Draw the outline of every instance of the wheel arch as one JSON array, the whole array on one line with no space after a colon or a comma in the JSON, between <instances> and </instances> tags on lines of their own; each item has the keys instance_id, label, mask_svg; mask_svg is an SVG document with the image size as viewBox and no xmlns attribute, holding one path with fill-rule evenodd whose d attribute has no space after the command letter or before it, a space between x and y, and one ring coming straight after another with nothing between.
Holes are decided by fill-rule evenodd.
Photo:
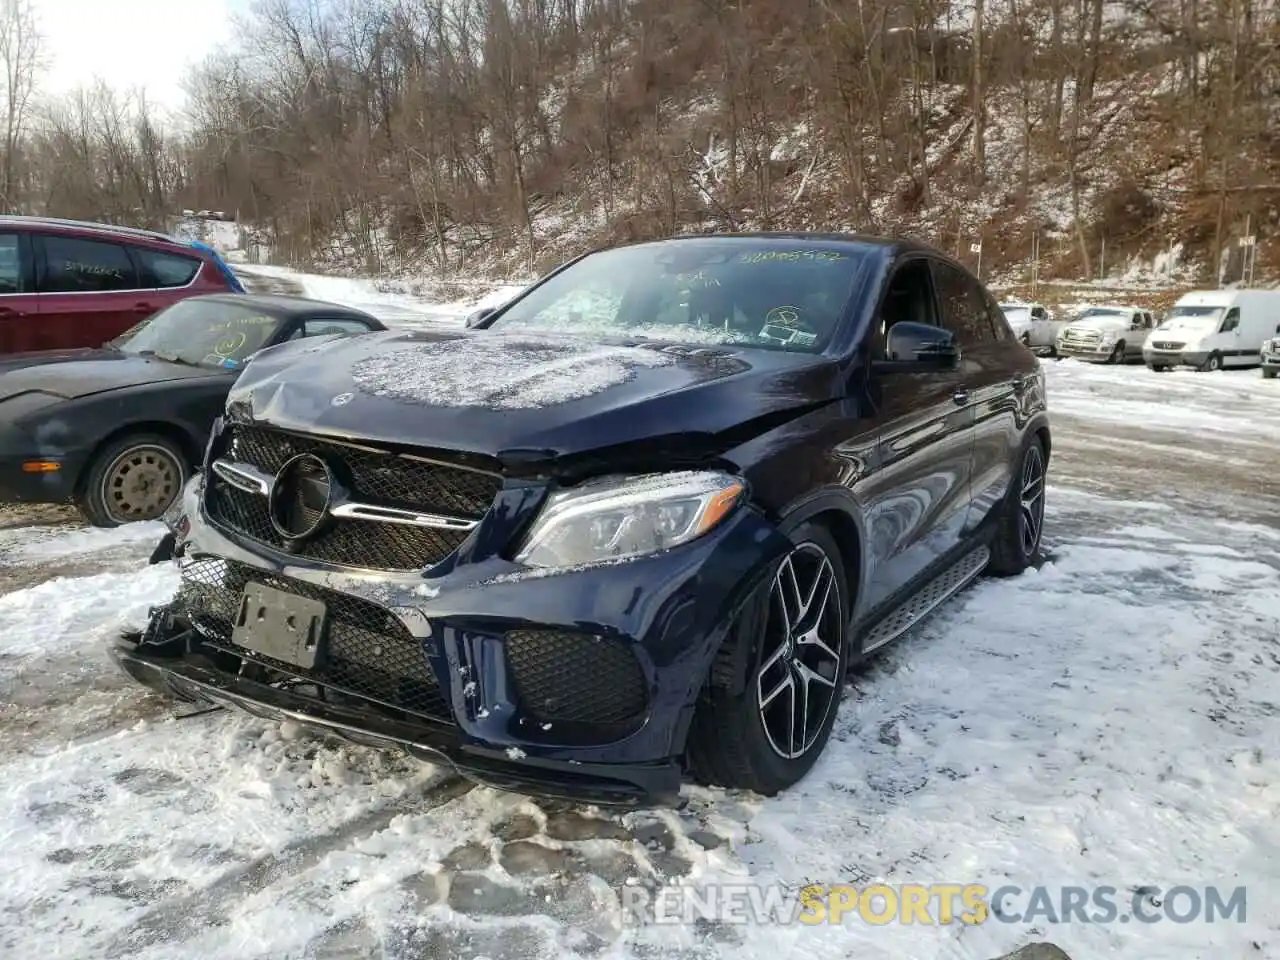
<instances>
[{"instance_id":1,"label":"wheel arch","mask_svg":"<svg viewBox=\"0 0 1280 960\"><path fill-rule=\"evenodd\" d=\"M95 463L108 446L130 435L155 435L175 443L183 455L189 470L194 470L198 464L203 452L202 444L187 429L171 421L141 420L119 426L99 439L85 459L75 482L75 490L77 497L85 494L85 485Z\"/></svg>"},{"instance_id":2,"label":"wheel arch","mask_svg":"<svg viewBox=\"0 0 1280 960\"><path fill-rule=\"evenodd\" d=\"M783 512L780 529L788 534L803 523L816 521L828 529L840 550L845 572L848 607L852 619L857 620L859 599L865 595L864 578L867 567L865 560L865 525L859 505L846 488L825 488L808 495L791 505Z\"/></svg>"},{"instance_id":3,"label":"wheel arch","mask_svg":"<svg viewBox=\"0 0 1280 960\"><path fill-rule=\"evenodd\" d=\"M865 526L857 502L845 487L817 489L790 504L780 514L777 524L778 531L788 538L795 529L808 522L819 523L830 533L840 551L840 558L844 567L847 607L852 624L860 613L858 602L865 595L864 578L866 567L864 554ZM734 693L740 692L746 682L749 638L735 624L712 658L702 687L714 687ZM738 616L753 616L749 603ZM678 739L683 743L683 731Z\"/></svg>"}]
</instances>

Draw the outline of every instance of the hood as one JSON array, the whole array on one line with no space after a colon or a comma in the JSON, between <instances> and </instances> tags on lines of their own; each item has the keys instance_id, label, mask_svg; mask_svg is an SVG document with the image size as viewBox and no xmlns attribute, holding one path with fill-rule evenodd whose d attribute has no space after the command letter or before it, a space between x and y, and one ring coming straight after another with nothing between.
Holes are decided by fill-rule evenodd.
<instances>
[{"instance_id":1,"label":"hood","mask_svg":"<svg viewBox=\"0 0 1280 960\"><path fill-rule=\"evenodd\" d=\"M113 351L100 348L71 348L13 353L0 356L0 373L32 366L73 361L102 359L107 360L121 358L121 355Z\"/></svg>"},{"instance_id":2,"label":"hood","mask_svg":"<svg viewBox=\"0 0 1280 960\"><path fill-rule=\"evenodd\" d=\"M1073 321L1068 325L1068 329L1105 331L1118 330L1128 330L1130 323L1129 315L1116 314L1114 315L1098 315Z\"/></svg>"},{"instance_id":3,"label":"hood","mask_svg":"<svg viewBox=\"0 0 1280 960\"><path fill-rule=\"evenodd\" d=\"M1010 328L1016 332L1022 332L1028 330L1032 325L1032 318L1029 312L1024 311L1005 312L1005 317Z\"/></svg>"},{"instance_id":4,"label":"hood","mask_svg":"<svg viewBox=\"0 0 1280 960\"><path fill-rule=\"evenodd\" d=\"M178 380L228 375L225 371L179 365L153 358L143 358L106 350L53 351L27 355L19 354L0 359L0 400L36 390L69 400L120 388ZM37 358L26 362L19 359L24 356Z\"/></svg>"},{"instance_id":5,"label":"hood","mask_svg":"<svg viewBox=\"0 0 1280 960\"><path fill-rule=\"evenodd\" d=\"M1161 323L1158 329L1163 333L1170 333L1199 338L1217 332L1221 316L1189 316L1175 317Z\"/></svg>"},{"instance_id":6,"label":"hood","mask_svg":"<svg viewBox=\"0 0 1280 960\"><path fill-rule=\"evenodd\" d=\"M388 332L315 343L297 341L261 352L248 364L228 398L228 417L266 422L285 429L361 439L381 444L459 451L492 457L510 466L638 443L654 443L672 452L691 439L704 445L713 436L789 412L797 413L841 396L836 362L826 357L723 345L689 346L478 330L471 332Z\"/></svg>"}]
</instances>

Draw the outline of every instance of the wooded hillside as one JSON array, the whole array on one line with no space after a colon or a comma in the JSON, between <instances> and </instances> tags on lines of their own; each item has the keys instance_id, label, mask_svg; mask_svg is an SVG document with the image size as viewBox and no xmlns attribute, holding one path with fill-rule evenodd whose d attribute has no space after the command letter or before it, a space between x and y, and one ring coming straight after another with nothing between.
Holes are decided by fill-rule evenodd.
<instances>
[{"instance_id":1,"label":"wooded hillside","mask_svg":"<svg viewBox=\"0 0 1280 960\"><path fill-rule=\"evenodd\" d=\"M187 128L160 122L143 103L102 88L15 122L13 68L2 191L9 209L157 223L180 207L231 210L272 233L277 257L298 262L343 260L353 269L541 269L594 243L706 229L851 229L915 235L953 250L981 240L990 265L1026 258L1036 230L1051 272L1080 276L1182 243L1186 258L1217 265L1248 227L1262 243L1261 274L1280 231L1280 13L1274 0L658 0L263 0L239 27L238 47L209 61L192 79ZM25 0L6 0L11 25ZM16 48L0 37L0 58Z\"/></svg>"}]
</instances>

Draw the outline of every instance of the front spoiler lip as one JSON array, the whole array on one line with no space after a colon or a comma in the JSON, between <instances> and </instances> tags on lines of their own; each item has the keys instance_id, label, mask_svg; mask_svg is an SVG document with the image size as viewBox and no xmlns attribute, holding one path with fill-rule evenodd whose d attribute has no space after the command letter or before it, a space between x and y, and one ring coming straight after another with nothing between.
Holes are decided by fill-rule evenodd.
<instances>
[{"instance_id":1,"label":"front spoiler lip","mask_svg":"<svg viewBox=\"0 0 1280 960\"><path fill-rule=\"evenodd\" d=\"M231 706L266 720L297 722L359 744L376 748L399 748L418 759L452 767L458 774L487 786L554 799L591 802L610 806L667 805L677 803L681 782L681 770L676 762L615 764L571 763L526 756L514 759L506 751L463 744L449 727L410 724L356 711L320 705L296 694L240 677L235 677L176 658L149 655L135 645L123 640L109 648L112 659L135 680L152 689L189 701Z\"/></svg>"}]
</instances>

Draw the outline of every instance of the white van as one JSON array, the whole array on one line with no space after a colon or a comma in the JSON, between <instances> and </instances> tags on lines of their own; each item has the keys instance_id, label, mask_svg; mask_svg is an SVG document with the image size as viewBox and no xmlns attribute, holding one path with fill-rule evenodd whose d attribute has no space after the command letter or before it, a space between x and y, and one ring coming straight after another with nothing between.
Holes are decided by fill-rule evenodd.
<instances>
[{"instance_id":1,"label":"white van","mask_svg":"<svg viewBox=\"0 0 1280 960\"><path fill-rule=\"evenodd\" d=\"M1144 345L1143 358L1147 366L1157 371L1180 365L1206 370L1260 365L1262 343L1280 333L1280 290L1219 290L1190 292L1179 299Z\"/></svg>"}]
</instances>

